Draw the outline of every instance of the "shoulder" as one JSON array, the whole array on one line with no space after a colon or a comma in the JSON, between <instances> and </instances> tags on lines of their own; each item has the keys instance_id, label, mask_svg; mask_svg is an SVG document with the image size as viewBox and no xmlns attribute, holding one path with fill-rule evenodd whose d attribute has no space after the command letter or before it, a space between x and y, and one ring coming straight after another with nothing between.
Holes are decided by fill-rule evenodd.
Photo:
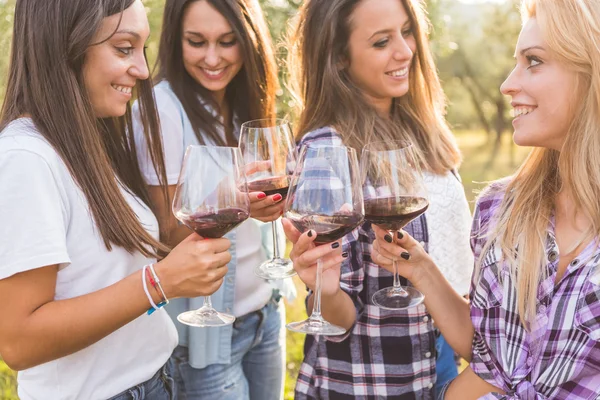
<instances>
[{"instance_id":1,"label":"shoulder","mask_svg":"<svg viewBox=\"0 0 600 400\"><path fill-rule=\"evenodd\" d=\"M338 132L334 128L330 126L326 126L311 131L304 134L298 144L298 147L309 144L313 143L317 143L325 145L342 145L344 144L342 139Z\"/></svg>"},{"instance_id":2,"label":"shoulder","mask_svg":"<svg viewBox=\"0 0 600 400\"><path fill-rule=\"evenodd\" d=\"M35 126L32 120L27 118L22 118L11 122L0 133L0 159L9 160L12 164L27 163L36 160L41 164L45 163L53 168L63 163L56 151L48 141L43 137Z\"/></svg>"},{"instance_id":3,"label":"shoulder","mask_svg":"<svg viewBox=\"0 0 600 400\"><path fill-rule=\"evenodd\" d=\"M507 191L513 177L506 177L490 183L486 188L482 190L477 199L473 217L474 223L480 227L480 229L487 230L491 221L497 214L500 210L505 200Z\"/></svg>"}]
</instances>

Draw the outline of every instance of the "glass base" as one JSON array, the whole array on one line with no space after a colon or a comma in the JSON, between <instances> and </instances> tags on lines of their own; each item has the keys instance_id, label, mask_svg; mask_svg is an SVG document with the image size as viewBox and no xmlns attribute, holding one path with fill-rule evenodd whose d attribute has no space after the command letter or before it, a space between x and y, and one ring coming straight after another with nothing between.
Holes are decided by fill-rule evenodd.
<instances>
[{"instance_id":1,"label":"glass base","mask_svg":"<svg viewBox=\"0 0 600 400\"><path fill-rule=\"evenodd\" d=\"M204 306L197 310L189 311L179 314L177 320L183 324L195 327L218 327L233 324L236 318L231 315L218 312L210 307Z\"/></svg>"},{"instance_id":2,"label":"glass base","mask_svg":"<svg viewBox=\"0 0 600 400\"><path fill-rule=\"evenodd\" d=\"M333 336L342 335L346 333L346 329L343 328L336 325L331 324L325 320L313 318L310 318L306 320L301 322L295 322L287 324L286 328L294 332L309 334L314 335L320 335Z\"/></svg>"},{"instance_id":3,"label":"glass base","mask_svg":"<svg viewBox=\"0 0 600 400\"><path fill-rule=\"evenodd\" d=\"M420 305L424 300L424 295L419 291L413 287L401 287L399 288L389 287L380 290L375 293L372 298L373 303L380 308L388 310L399 310L411 308Z\"/></svg>"},{"instance_id":4,"label":"glass base","mask_svg":"<svg viewBox=\"0 0 600 400\"><path fill-rule=\"evenodd\" d=\"M260 265L256 267L254 271L257 276L263 279L270 280L275 280L288 278L296 275L297 273L293 268L293 264L291 260L287 259L277 258L272 259L264 262Z\"/></svg>"}]
</instances>

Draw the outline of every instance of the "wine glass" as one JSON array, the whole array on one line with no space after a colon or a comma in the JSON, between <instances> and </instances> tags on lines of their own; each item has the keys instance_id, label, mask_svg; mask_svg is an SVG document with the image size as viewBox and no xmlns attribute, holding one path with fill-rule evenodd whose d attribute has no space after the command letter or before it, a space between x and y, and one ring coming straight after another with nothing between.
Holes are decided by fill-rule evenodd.
<instances>
[{"instance_id":1,"label":"wine glass","mask_svg":"<svg viewBox=\"0 0 600 400\"><path fill-rule=\"evenodd\" d=\"M239 225L250 216L250 203L246 188L246 183L241 154L238 148L212 146L195 146L191 145L187 147L174 198L172 207L175 217L189 228L204 238L220 238ZM183 324L198 327L214 327L232 324L235 320L234 316L218 312L212 306L210 296L205 296L203 306L199 309L182 313L176 318Z\"/></svg>"},{"instance_id":2,"label":"wine glass","mask_svg":"<svg viewBox=\"0 0 600 400\"><path fill-rule=\"evenodd\" d=\"M291 181L285 208L285 215L298 230L304 232L312 229L317 235L314 244L320 245L336 241L352 231L362 223L364 216L363 199L359 168L355 149L339 146L310 144L301 149L297 166ZM321 315L322 260L318 259L317 266L316 289L312 314L306 321L289 323L286 327L292 331L318 335L341 335L345 333L345 329L327 322Z\"/></svg>"},{"instance_id":3,"label":"wine glass","mask_svg":"<svg viewBox=\"0 0 600 400\"><path fill-rule=\"evenodd\" d=\"M370 222L393 233L400 230L410 222L425 212L429 206L417 155L414 148L410 143L403 141L392 141L388 142L374 142L369 144L363 149L361 159L361 168L363 176L363 188L365 212L365 219ZM373 303L383 309L394 310L411 308L422 303L424 299L423 294L412 286L401 286L396 260L393 262L394 270L393 286L379 290L372 297Z\"/></svg>"},{"instance_id":4,"label":"wine glass","mask_svg":"<svg viewBox=\"0 0 600 400\"><path fill-rule=\"evenodd\" d=\"M244 158L246 174L248 182L248 189L252 192L262 191L268 196L280 194L284 200L287 195L291 175L295 166L297 157L295 144L289 124L286 120L276 119L263 119L245 122L241 127L239 146ZM273 258L255 267L255 275L267 280L287 278L296 275L291 260L279 257L278 240L275 219L272 223L273 245Z\"/></svg>"}]
</instances>

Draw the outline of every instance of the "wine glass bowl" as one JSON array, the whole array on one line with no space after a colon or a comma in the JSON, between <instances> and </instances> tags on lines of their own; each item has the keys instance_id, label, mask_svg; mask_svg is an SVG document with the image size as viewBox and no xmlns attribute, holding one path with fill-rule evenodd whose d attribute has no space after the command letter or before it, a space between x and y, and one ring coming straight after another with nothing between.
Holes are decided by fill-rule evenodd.
<instances>
[{"instance_id":1,"label":"wine glass bowl","mask_svg":"<svg viewBox=\"0 0 600 400\"><path fill-rule=\"evenodd\" d=\"M281 195L282 201L286 198L290 183L290 177L296 164L296 147L290 126L286 120L276 119L260 119L246 122L242 124L239 144L244 160L249 192L262 192L269 196L277 194ZM283 258L279 256L276 221L272 221L273 245L273 257L255 268L255 274L264 279L283 279L296 275L291 260Z\"/></svg>"},{"instance_id":2,"label":"wine glass bowl","mask_svg":"<svg viewBox=\"0 0 600 400\"><path fill-rule=\"evenodd\" d=\"M365 212L365 219L370 222L388 231L399 231L416 218L423 214L429 206L420 168L421 163L418 154L410 143L403 141L392 141L388 142L374 142L367 145L363 150L361 159ZM413 287L401 285L396 260L394 262L393 286L379 290L372 297L373 303L383 309L394 310L411 308L422 303L424 299L423 294Z\"/></svg>"},{"instance_id":3,"label":"wine glass bowl","mask_svg":"<svg viewBox=\"0 0 600 400\"><path fill-rule=\"evenodd\" d=\"M342 146L329 146L310 144L303 147L298 158L298 163L291 181L285 208L285 216L302 233L312 229L316 234L315 245L321 245L337 241L357 228L363 221L364 211L359 169L356 153L353 149ZM317 266L314 307L310 317L305 321L289 323L286 327L291 331L317 335L341 335L345 333L345 329L327 322L321 314L322 260L318 259Z\"/></svg>"},{"instance_id":4,"label":"wine glass bowl","mask_svg":"<svg viewBox=\"0 0 600 400\"><path fill-rule=\"evenodd\" d=\"M220 238L249 218L250 214L250 205L241 154L238 148L211 146L188 146L185 155L173 201L172 209L175 216L180 222L207 240ZM198 327L216 327L232 324L235 320L234 316L216 311L213 307L209 296L205 296L204 304L200 309L185 312L176 317L180 322L187 325Z\"/></svg>"}]
</instances>

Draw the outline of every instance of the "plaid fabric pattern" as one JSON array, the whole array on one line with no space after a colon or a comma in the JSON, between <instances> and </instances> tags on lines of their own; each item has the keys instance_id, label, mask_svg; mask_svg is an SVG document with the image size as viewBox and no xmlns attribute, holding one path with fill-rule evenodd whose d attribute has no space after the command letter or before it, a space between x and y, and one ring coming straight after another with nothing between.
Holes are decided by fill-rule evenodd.
<instances>
[{"instance_id":1,"label":"plaid fabric pattern","mask_svg":"<svg viewBox=\"0 0 600 400\"><path fill-rule=\"evenodd\" d=\"M433 399L435 379L435 335L431 318L423 305L409 310L389 311L381 309L372 304L371 297L379 289L393 285L393 275L372 262L370 255L375 236L368 221L342 239L342 248L349 253L349 258L342 264L340 283L341 288L349 295L355 304L357 315L355 324L346 335L330 337L306 336L303 362L301 366L295 392L295 399L322 399L326 400L349 399L369 400L374 399ZM332 128L321 128L306 135L298 146L310 143L324 145L344 145L337 133ZM406 227L407 231L427 248L427 229L425 217L421 216ZM320 171L316 164L314 171Z\"/></svg>"},{"instance_id":2,"label":"plaid fabric pattern","mask_svg":"<svg viewBox=\"0 0 600 400\"><path fill-rule=\"evenodd\" d=\"M598 242L593 241L572 261L560 282L555 285L555 281L559 259L559 251L554 234L554 221L551 220L547 231L546 262L544 266L548 275L540 284L537 299L538 304L536 316L528 333L520 323L517 308L515 283L512 279L507 266L502 260L500 249L494 246L485 254L477 280L472 282L471 293L471 317L475 330L471 367L482 378L505 391L508 395L488 394L481 399L527 400L600 399L600 279L598 267L600 256ZM479 260L487 235L504 196L505 183L495 183L479 200L475 211L472 234L472 246L477 260Z\"/></svg>"}]
</instances>

